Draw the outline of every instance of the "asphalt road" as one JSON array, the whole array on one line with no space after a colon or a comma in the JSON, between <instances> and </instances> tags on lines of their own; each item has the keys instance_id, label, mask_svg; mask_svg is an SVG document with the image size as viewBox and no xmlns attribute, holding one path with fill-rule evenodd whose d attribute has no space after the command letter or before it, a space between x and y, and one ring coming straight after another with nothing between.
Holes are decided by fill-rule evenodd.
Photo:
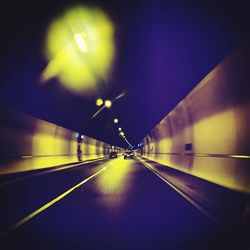
<instances>
[{"instance_id":1,"label":"asphalt road","mask_svg":"<svg viewBox=\"0 0 250 250\"><path fill-rule=\"evenodd\" d=\"M233 231L218 224L202 209L190 200L180 191L164 181L137 159L124 159L120 157L112 160L107 159L87 164L80 164L74 167L67 166L62 169L58 169L54 171L39 171L28 173L9 175L1 178L0 193L1 204L0 211L1 249L98 249L124 249L132 250L143 249L195 250L206 250L241 249Z\"/></svg>"}]
</instances>

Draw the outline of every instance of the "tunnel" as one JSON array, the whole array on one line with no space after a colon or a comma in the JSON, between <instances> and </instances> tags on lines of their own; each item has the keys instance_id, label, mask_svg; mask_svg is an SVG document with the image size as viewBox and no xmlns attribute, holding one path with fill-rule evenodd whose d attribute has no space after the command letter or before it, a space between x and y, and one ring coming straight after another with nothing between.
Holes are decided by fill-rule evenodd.
<instances>
[{"instance_id":1,"label":"tunnel","mask_svg":"<svg viewBox=\"0 0 250 250\"><path fill-rule=\"evenodd\" d=\"M102 0L56 1L14 2L3 3L3 25L0 96L0 249L104 250L250 250L250 135L249 131L250 117L250 18L248 1L173 1L149 0L145 2Z\"/></svg>"}]
</instances>

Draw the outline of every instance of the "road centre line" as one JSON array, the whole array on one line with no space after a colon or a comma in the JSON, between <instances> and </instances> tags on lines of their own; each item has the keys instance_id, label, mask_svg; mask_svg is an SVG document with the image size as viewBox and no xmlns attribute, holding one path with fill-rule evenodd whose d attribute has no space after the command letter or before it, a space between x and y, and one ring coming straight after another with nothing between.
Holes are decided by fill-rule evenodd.
<instances>
[{"instance_id":1,"label":"road centre line","mask_svg":"<svg viewBox=\"0 0 250 250\"><path fill-rule=\"evenodd\" d=\"M37 215L51 206L62 199L66 196L85 183L99 174L104 171L112 165L110 165L103 168L89 177L80 182L68 190L51 201L41 207L35 211L19 221L5 230L1 232L0 233L0 238L3 238L8 234L14 230L18 228L30 220Z\"/></svg>"}]
</instances>

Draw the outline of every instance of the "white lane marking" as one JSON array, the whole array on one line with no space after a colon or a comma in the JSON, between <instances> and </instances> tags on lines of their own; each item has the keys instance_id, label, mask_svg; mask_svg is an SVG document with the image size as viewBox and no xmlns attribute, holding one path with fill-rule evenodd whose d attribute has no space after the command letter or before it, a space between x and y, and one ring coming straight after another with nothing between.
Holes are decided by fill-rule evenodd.
<instances>
[{"instance_id":1,"label":"white lane marking","mask_svg":"<svg viewBox=\"0 0 250 250\"><path fill-rule=\"evenodd\" d=\"M20 181L26 180L31 178L40 176L46 174L54 172L63 170L68 169L82 165L90 164L91 163L95 163L99 161L105 160L107 158L103 158L99 159L93 160L88 160L83 162L68 166L60 167L47 170L38 173L27 175L29 176L22 177L12 180L1 183L0 182L0 187L10 184L13 184ZM41 168L40 170L42 170Z\"/></svg>"},{"instance_id":2,"label":"white lane marking","mask_svg":"<svg viewBox=\"0 0 250 250\"><path fill-rule=\"evenodd\" d=\"M2 238L6 236L7 234L16 229L22 225L27 222L40 213L54 204L65 197L66 196L85 183L97 175L104 171L109 167L112 166L111 164L110 166L106 167L103 168L89 177L80 182L68 190L51 201L41 207L35 211L19 221L2 232L0 232L0 238Z\"/></svg>"},{"instance_id":3,"label":"white lane marking","mask_svg":"<svg viewBox=\"0 0 250 250\"><path fill-rule=\"evenodd\" d=\"M166 179L161 176L158 172L154 170L152 165L139 158L137 158L143 165L155 174L163 181L166 183L182 196L184 198L188 201L198 209L211 220L218 225L222 226L221 225L221 223L220 223L207 211L203 208L197 203L183 192Z\"/></svg>"}]
</instances>

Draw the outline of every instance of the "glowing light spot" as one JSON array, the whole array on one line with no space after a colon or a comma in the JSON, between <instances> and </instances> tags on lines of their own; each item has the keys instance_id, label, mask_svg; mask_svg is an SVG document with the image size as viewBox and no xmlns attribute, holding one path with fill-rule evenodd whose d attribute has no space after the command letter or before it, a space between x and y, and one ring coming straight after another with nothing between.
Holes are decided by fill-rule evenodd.
<instances>
[{"instance_id":1,"label":"glowing light spot","mask_svg":"<svg viewBox=\"0 0 250 250\"><path fill-rule=\"evenodd\" d=\"M106 106L104 107L111 108L112 104L113 103L109 100L106 100L104 104Z\"/></svg>"},{"instance_id":2,"label":"glowing light spot","mask_svg":"<svg viewBox=\"0 0 250 250\"><path fill-rule=\"evenodd\" d=\"M41 79L43 83L55 77L59 79L60 83L68 89L76 93L85 95L93 93L99 88L101 83L107 82L109 75L115 52L114 39L114 28L112 23L108 17L103 11L96 7L91 7L77 6L68 9L52 22L48 29L45 47L45 56L48 61L48 63L42 74Z\"/></svg>"},{"instance_id":3,"label":"glowing light spot","mask_svg":"<svg viewBox=\"0 0 250 250\"><path fill-rule=\"evenodd\" d=\"M86 42L85 41L83 37L79 34L75 34L75 39L77 44L81 51L86 52L88 51Z\"/></svg>"},{"instance_id":4,"label":"glowing light spot","mask_svg":"<svg viewBox=\"0 0 250 250\"><path fill-rule=\"evenodd\" d=\"M27 158L31 158L33 157L29 155L27 156L23 156L20 158L26 159Z\"/></svg>"},{"instance_id":5,"label":"glowing light spot","mask_svg":"<svg viewBox=\"0 0 250 250\"><path fill-rule=\"evenodd\" d=\"M122 128L120 127L117 129L120 131L122 131Z\"/></svg>"},{"instance_id":6,"label":"glowing light spot","mask_svg":"<svg viewBox=\"0 0 250 250\"><path fill-rule=\"evenodd\" d=\"M114 120L114 123L118 123L118 119L116 117Z\"/></svg>"},{"instance_id":7,"label":"glowing light spot","mask_svg":"<svg viewBox=\"0 0 250 250\"><path fill-rule=\"evenodd\" d=\"M101 106L103 104L103 100L100 98L96 100L96 104L97 106Z\"/></svg>"}]
</instances>

